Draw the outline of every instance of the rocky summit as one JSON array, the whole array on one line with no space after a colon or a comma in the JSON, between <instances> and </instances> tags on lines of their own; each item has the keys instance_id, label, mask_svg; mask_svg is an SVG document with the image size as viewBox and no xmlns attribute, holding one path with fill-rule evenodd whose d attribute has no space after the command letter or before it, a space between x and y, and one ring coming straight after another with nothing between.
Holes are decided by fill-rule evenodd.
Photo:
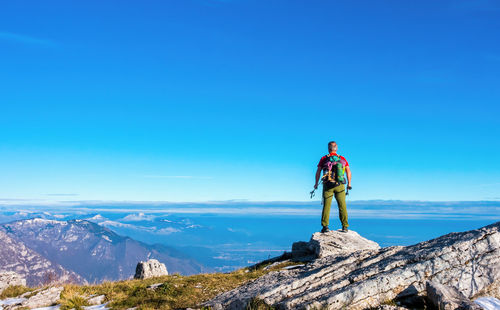
<instances>
[{"instance_id":1,"label":"rocky summit","mask_svg":"<svg viewBox=\"0 0 500 310\"><path fill-rule=\"evenodd\" d=\"M395 301L402 305L414 305L427 301L426 283L432 283L442 291L442 287L450 288L458 295L468 299L487 293L499 298L500 266L500 222L475 230L447 235L411 246L398 246L379 248L377 244L364 238L352 231L348 233L332 232L325 234L314 234L309 242L294 243L292 255L283 255L281 259L307 262L294 268L271 272L253 281L230 291L222 293L203 305L217 309L244 309L256 301L280 309L363 309L379 307Z\"/></svg>"},{"instance_id":2,"label":"rocky summit","mask_svg":"<svg viewBox=\"0 0 500 310\"><path fill-rule=\"evenodd\" d=\"M349 254L361 250L377 250L381 247L375 242L362 237L358 233L351 231L346 233L339 231L331 231L327 233L320 233L320 232L313 234L309 242L295 242L292 246L292 257L303 260L310 257L312 259L330 256L336 256Z\"/></svg>"}]
</instances>

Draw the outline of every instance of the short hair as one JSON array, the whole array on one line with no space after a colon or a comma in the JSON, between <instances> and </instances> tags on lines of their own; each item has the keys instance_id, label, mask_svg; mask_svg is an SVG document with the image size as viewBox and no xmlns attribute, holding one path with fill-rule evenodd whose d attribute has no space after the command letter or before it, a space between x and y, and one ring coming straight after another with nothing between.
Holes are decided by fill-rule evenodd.
<instances>
[{"instance_id":1,"label":"short hair","mask_svg":"<svg viewBox=\"0 0 500 310\"><path fill-rule=\"evenodd\" d=\"M330 146L330 145L335 144L336 145L337 144L336 141L331 141L328 143L328 147L329 151L331 151Z\"/></svg>"}]
</instances>

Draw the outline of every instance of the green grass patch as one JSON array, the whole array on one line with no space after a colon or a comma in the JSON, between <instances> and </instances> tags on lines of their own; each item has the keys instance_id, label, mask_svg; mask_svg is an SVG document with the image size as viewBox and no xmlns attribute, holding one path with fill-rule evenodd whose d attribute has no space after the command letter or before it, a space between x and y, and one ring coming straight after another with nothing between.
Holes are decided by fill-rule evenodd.
<instances>
[{"instance_id":1,"label":"green grass patch","mask_svg":"<svg viewBox=\"0 0 500 310\"><path fill-rule=\"evenodd\" d=\"M142 280L129 280L114 282L105 282L101 284L81 286L75 285L66 285L60 300L63 309L77 308L84 306L85 296L96 295L105 295L110 307L114 309L124 309L135 307L142 310L151 309L163 309L194 308L211 299L221 293L235 288L247 282L258 278L271 271L278 270L286 266L294 265L298 263L284 262L265 271L262 267L252 270L242 269L229 273L200 274L189 276L182 276L177 274ZM255 301L248 310L268 310L272 309ZM156 289L148 289L149 285L161 283Z\"/></svg>"}]
</instances>

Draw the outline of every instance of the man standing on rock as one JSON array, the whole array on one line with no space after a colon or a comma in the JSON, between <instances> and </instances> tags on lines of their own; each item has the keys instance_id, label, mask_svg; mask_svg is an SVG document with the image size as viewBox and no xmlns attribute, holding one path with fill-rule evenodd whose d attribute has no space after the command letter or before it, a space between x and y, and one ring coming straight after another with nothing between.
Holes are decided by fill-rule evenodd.
<instances>
[{"instance_id":1,"label":"man standing on rock","mask_svg":"<svg viewBox=\"0 0 500 310\"><path fill-rule=\"evenodd\" d=\"M329 219L330 209L333 197L336 199L339 211L339 217L342 224L342 232L348 232L348 218L346 206L346 197L345 186L346 180L345 175L347 175L347 189L351 190L351 173L349 165L347 161L344 157L337 154L337 144L334 140L328 143L328 149L329 153L321 158L318 164L315 179L314 189L317 189L322 170L323 172L322 180L323 184L323 207L321 223L323 227L321 231L322 233L329 232Z\"/></svg>"}]
</instances>

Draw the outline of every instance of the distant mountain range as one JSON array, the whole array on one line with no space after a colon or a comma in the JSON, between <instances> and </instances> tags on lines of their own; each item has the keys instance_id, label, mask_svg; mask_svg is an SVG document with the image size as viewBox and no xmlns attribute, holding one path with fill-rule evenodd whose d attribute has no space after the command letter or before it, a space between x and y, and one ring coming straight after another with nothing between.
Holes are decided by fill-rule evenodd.
<instances>
[{"instance_id":1,"label":"distant mountain range","mask_svg":"<svg viewBox=\"0 0 500 310\"><path fill-rule=\"evenodd\" d=\"M14 271L25 278L28 285L32 286L45 283L50 282L56 278L63 282L86 283L85 279L74 272L68 270L56 263L49 260L37 252L29 248L23 243L14 237L10 236L2 229L0 229L0 271Z\"/></svg>"},{"instance_id":2,"label":"distant mountain range","mask_svg":"<svg viewBox=\"0 0 500 310\"><path fill-rule=\"evenodd\" d=\"M132 277L137 263L151 258L155 258L166 265L169 273L193 274L205 271L203 266L184 254L172 248L161 245L150 245L117 234L107 228L86 220L77 220L61 221L36 218L16 221L0 225L0 271L15 271L26 276L29 285L37 285L56 277L63 282L92 283L101 282L105 280L120 280Z\"/></svg>"}]
</instances>

